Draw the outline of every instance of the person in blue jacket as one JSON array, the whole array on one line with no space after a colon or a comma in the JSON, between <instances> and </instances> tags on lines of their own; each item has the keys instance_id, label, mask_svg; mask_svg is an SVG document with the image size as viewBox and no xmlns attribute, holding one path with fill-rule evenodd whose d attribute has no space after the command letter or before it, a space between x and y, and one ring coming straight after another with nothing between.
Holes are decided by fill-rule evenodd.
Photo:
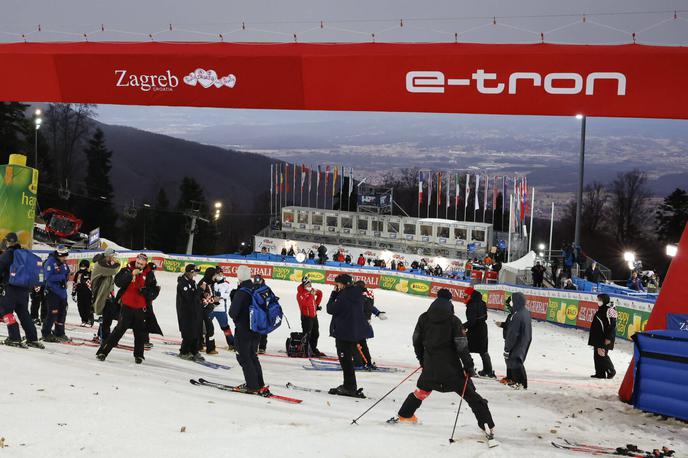
<instances>
[{"instance_id":1,"label":"person in blue jacket","mask_svg":"<svg viewBox=\"0 0 688 458\"><path fill-rule=\"evenodd\" d=\"M640 277L638 275L637 271L634 270L631 274L631 276L627 282L627 287L632 290L639 292L644 292L645 290Z\"/></svg>"},{"instance_id":2,"label":"person in blue jacket","mask_svg":"<svg viewBox=\"0 0 688 458\"><path fill-rule=\"evenodd\" d=\"M66 262L69 252L68 248L63 245L59 245L54 252L49 255L44 265L45 278L47 295L46 299L48 311L45 321L41 330L43 341L48 342L63 342L71 340L65 334L64 328L67 310L67 284L69 277L70 270Z\"/></svg>"}]
</instances>

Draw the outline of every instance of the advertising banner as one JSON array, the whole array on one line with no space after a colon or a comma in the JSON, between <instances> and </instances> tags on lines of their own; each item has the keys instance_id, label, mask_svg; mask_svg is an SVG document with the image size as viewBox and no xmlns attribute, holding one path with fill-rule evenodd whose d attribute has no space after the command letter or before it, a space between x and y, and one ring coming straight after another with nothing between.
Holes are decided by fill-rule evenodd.
<instances>
[{"instance_id":1,"label":"advertising banner","mask_svg":"<svg viewBox=\"0 0 688 458\"><path fill-rule=\"evenodd\" d=\"M0 68L15 70L0 73L0 100L20 100L30 102L61 102L269 109L505 114L573 116L580 113L597 117L688 118L688 92L679 90L688 79L688 48L679 46L615 45L432 43L239 43L97 42L57 42L53 43L9 43L0 45Z\"/></svg>"},{"instance_id":2,"label":"advertising banner","mask_svg":"<svg viewBox=\"0 0 688 458\"><path fill-rule=\"evenodd\" d=\"M447 283L431 282L431 288L429 294L432 297L437 297L437 293L440 289L445 288L449 290L452 295L452 300L457 301L463 301L465 294L465 287L462 285L451 283Z\"/></svg>"},{"instance_id":3,"label":"advertising banner","mask_svg":"<svg viewBox=\"0 0 688 458\"><path fill-rule=\"evenodd\" d=\"M386 275L380 275L380 287L383 289L424 296L428 296L431 289L431 282L423 280Z\"/></svg>"},{"instance_id":4,"label":"advertising banner","mask_svg":"<svg viewBox=\"0 0 688 458\"><path fill-rule=\"evenodd\" d=\"M38 182L38 171L26 166L26 156L14 154L10 158L10 164L0 166L0 176L2 180L0 187L2 191L0 205L2 209L0 213L0 239L4 239L8 232L15 232L22 247L31 249L33 244L33 233L35 217L36 198Z\"/></svg>"},{"instance_id":5,"label":"advertising banner","mask_svg":"<svg viewBox=\"0 0 688 458\"><path fill-rule=\"evenodd\" d=\"M548 314L548 310L550 302L549 298L545 297L530 295L526 295L526 307L530 312L533 319L543 320L547 319Z\"/></svg>"},{"instance_id":6,"label":"advertising banner","mask_svg":"<svg viewBox=\"0 0 688 458\"><path fill-rule=\"evenodd\" d=\"M578 301L574 299L554 298L549 298L549 301L547 315L547 321L574 326L576 325L578 313Z\"/></svg>"},{"instance_id":7,"label":"advertising banner","mask_svg":"<svg viewBox=\"0 0 688 458\"><path fill-rule=\"evenodd\" d=\"M579 310L576 325L582 328L589 329L593 318L598 309L598 305L596 302L588 301L579 301L578 306Z\"/></svg>"},{"instance_id":8,"label":"advertising banner","mask_svg":"<svg viewBox=\"0 0 688 458\"><path fill-rule=\"evenodd\" d=\"M254 265L248 264L250 270L252 275L261 275L263 278L268 279L272 278L273 267L270 265ZM231 277L236 277L237 273L236 274L237 268L241 265L247 265L247 264L233 263L223 263L216 264L222 269L223 275Z\"/></svg>"},{"instance_id":9,"label":"advertising banner","mask_svg":"<svg viewBox=\"0 0 688 458\"><path fill-rule=\"evenodd\" d=\"M364 281L367 288L380 288L380 274L375 273L361 272L345 272L351 276L354 282L360 281ZM326 272L326 284L333 284L336 277L342 273L346 273L342 271L328 270Z\"/></svg>"},{"instance_id":10,"label":"advertising banner","mask_svg":"<svg viewBox=\"0 0 688 458\"><path fill-rule=\"evenodd\" d=\"M617 306L617 335L627 339L629 339L637 332L644 331L650 315L650 313L644 311L636 310L621 306Z\"/></svg>"}]
</instances>

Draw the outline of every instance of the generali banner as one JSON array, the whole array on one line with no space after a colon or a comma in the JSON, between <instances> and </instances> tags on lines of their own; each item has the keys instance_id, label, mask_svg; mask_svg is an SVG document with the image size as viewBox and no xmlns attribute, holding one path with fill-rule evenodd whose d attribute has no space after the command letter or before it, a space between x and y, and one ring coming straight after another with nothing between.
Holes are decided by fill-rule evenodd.
<instances>
[{"instance_id":1,"label":"generali banner","mask_svg":"<svg viewBox=\"0 0 688 458\"><path fill-rule=\"evenodd\" d=\"M682 90L688 78L688 48L675 46L612 45L392 43L330 44L262 43L137 43L82 42L78 43L16 43L0 45L0 101L59 102L278 109L562 115L665 118L688 119L688 91Z\"/></svg>"}]
</instances>

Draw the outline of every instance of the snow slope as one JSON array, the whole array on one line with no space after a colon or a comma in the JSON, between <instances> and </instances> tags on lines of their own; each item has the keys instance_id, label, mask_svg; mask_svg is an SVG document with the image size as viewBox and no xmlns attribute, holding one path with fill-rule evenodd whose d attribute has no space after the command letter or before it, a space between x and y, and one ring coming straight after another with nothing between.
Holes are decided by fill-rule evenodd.
<instances>
[{"instance_id":1,"label":"snow slope","mask_svg":"<svg viewBox=\"0 0 688 458\"><path fill-rule=\"evenodd\" d=\"M94 358L96 348L49 344L46 351L0 347L0 435L8 448L0 449L0 457L33 456L242 456L430 457L435 456L569 456L549 444L559 438L615 446L633 442L644 448L670 444L682 456L688 449L688 425L647 415L617 401L616 392L633 350L629 342L619 341L612 356L620 376L614 381L590 379L593 355L584 332L534 322L534 338L527 364L531 387L526 391L514 391L491 380L475 380L479 392L489 400L502 446L488 451L468 406L463 405L457 428L458 443L448 444L459 398L455 395L434 393L418 411L422 426L388 426L384 421L394 415L417 379L416 374L360 421L359 427L349 423L374 402L285 389L286 382L323 389L341 384L341 373L304 371L306 360L261 356L265 377L274 392L304 399L300 406L192 385L187 380L200 377L236 385L243 380L234 353L223 352L207 359L233 366L231 370L214 370L163 354L179 348L157 341L141 366L135 365L130 352L115 349L105 363ZM387 322L374 319L376 338L369 343L376 362L412 369L416 364L409 340L418 315L427 308L431 300L378 289L375 304L389 315ZM178 338L175 308L176 274L157 273L163 290L154 307L167 338ZM378 399L406 375L401 373L358 373L358 382L368 395ZM294 282L269 282L280 297L292 327L300 328ZM490 325L490 351L497 373L504 374L501 330ZM289 331L285 325L270 336L267 350L272 353L282 350ZM321 315L321 351L334 355L334 341L327 337L328 315ZM76 327L67 332L73 337L90 337L93 330ZM70 302L68 323L79 322L75 305ZM465 317L465 306L455 303L458 316ZM490 324L504 314L490 311ZM134 342L129 333L121 343ZM7 335L3 324L0 333Z\"/></svg>"}]
</instances>

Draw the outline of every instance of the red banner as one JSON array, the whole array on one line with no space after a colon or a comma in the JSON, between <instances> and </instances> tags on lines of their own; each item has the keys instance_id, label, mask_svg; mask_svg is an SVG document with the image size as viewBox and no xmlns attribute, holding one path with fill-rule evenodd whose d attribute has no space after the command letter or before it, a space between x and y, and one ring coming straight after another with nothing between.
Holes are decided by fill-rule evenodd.
<instances>
[{"instance_id":1,"label":"red banner","mask_svg":"<svg viewBox=\"0 0 688 458\"><path fill-rule=\"evenodd\" d=\"M526 295L526 307L530 312L532 318L540 320L546 320L549 303L549 298L545 297L536 296L530 295Z\"/></svg>"},{"instance_id":2,"label":"red banner","mask_svg":"<svg viewBox=\"0 0 688 458\"><path fill-rule=\"evenodd\" d=\"M430 297L437 297L437 293L440 289L445 288L449 290L452 295L452 300L459 301L463 301L465 296L464 290L465 292L466 287L455 284L447 283L448 284L442 283L432 282L430 292Z\"/></svg>"},{"instance_id":3,"label":"red banner","mask_svg":"<svg viewBox=\"0 0 688 458\"><path fill-rule=\"evenodd\" d=\"M588 301L579 301L578 308L578 313L576 325L579 327L590 328L592 320L599 307L597 303Z\"/></svg>"},{"instance_id":4,"label":"red banner","mask_svg":"<svg viewBox=\"0 0 688 458\"><path fill-rule=\"evenodd\" d=\"M682 90L688 78L688 48L676 46L612 45L394 43L330 44L260 43L79 43L0 43L0 101L61 102L275 109L515 114L534 115L574 115L688 119L688 91Z\"/></svg>"},{"instance_id":5,"label":"red banner","mask_svg":"<svg viewBox=\"0 0 688 458\"><path fill-rule=\"evenodd\" d=\"M504 291L500 290L488 290L487 292L488 296L487 305L488 309L504 310L505 295Z\"/></svg>"},{"instance_id":6,"label":"red banner","mask_svg":"<svg viewBox=\"0 0 688 458\"><path fill-rule=\"evenodd\" d=\"M272 278L272 265L248 265L252 275L260 275L264 278L268 279ZM221 267L225 276L236 277L237 273L236 274L237 268L241 265L245 265L247 264L231 263L221 263L217 264Z\"/></svg>"},{"instance_id":7,"label":"red banner","mask_svg":"<svg viewBox=\"0 0 688 458\"><path fill-rule=\"evenodd\" d=\"M350 275L354 282L359 281L364 281L367 288L379 288L380 284L380 275L375 273L353 272L344 272L332 271L328 270L326 273L326 284L334 284L334 280L338 275L342 273L346 273Z\"/></svg>"}]
</instances>

